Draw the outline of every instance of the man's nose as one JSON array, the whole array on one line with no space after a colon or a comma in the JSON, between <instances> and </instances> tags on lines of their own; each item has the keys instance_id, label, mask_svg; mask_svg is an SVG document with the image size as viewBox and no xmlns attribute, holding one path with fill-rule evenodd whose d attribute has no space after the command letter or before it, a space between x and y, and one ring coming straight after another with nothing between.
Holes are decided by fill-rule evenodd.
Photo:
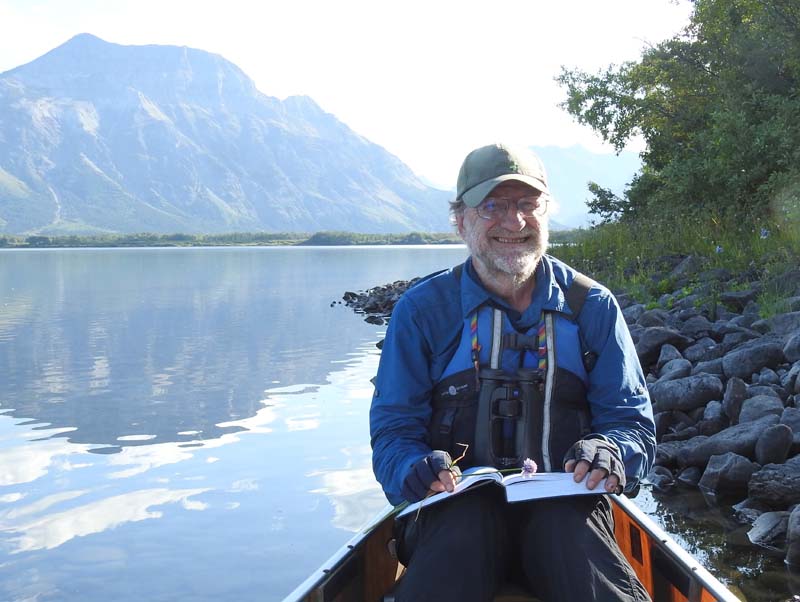
<instances>
[{"instance_id":1,"label":"man's nose","mask_svg":"<svg viewBox=\"0 0 800 602\"><path fill-rule=\"evenodd\" d=\"M521 212L515 203L509 203L509 206L501 221L501 225L508 230L522 230L526 225L526 219Z\"/></svg>"}]
</instances>

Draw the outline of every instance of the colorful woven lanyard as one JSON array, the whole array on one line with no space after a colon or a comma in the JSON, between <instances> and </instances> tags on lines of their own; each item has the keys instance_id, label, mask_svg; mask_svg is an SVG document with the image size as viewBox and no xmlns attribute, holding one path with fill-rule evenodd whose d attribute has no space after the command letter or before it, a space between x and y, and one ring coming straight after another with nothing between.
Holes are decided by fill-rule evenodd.
<instances>
[{"instance_id":1,"label":"colorful woven lanyard","mask_svg":"<svg viewBox=\"0 0 800 602\"><path fill-rule=\"evenodd\" d=\"M545 313L542 311L537 331L538 363L538 369L542 371L542 373L546 373L547 367L547 338L545 320Z\"/></svg>"},{"instance_id":2,"label":"colorful woven lanyard","mask_svg":"<svg viewBox=\"0 0 800 602\"><path fill-rule=\"evenodd\" d=\"M478 342L478 314L477 310L472 315L470 321L471 344L472 354L472 359L476 374L476 379L479 379L480 357L480 350L481 348Z\"/></svg>"},{"instance_id":3,"label":"colorful woven lanyard","mask_svg":"<svg viewBox=\"0 0 800 602\"><path fill-rule=\"evenodd\" d=\"M544 373L547 369L547 337L544 311L542 311L537 329L537 367ZM480 353L481 347L478 341L478 311L476 310L472 315L470 319L471 348L472 352L471 355L476 374L476 379L479 375L480 363Z\"/></svg>"}]
</instances>

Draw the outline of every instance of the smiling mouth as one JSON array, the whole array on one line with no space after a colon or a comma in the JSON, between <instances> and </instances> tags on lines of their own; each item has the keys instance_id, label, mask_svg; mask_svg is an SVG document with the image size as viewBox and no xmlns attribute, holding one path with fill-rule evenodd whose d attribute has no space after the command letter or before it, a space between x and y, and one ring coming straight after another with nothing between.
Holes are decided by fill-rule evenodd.
<instances>
[{"instance_id":1,"label":"smiling mouth","mask_svg":"<svg viewBox=\"0 0 800 602\"><path fill-rule=\"evenodd\" d=\"M525 237L516 238L502 237L493 237L494 241L504 244L518 244L526 242L531 238L527 236Z\"/></svg>"}]
</instances>

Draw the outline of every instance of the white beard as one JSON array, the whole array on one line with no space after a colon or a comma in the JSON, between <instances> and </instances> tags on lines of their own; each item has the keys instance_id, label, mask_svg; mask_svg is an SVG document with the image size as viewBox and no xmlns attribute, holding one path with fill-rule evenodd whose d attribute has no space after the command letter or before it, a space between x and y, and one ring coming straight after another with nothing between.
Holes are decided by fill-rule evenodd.
<instances>
[{"instance_id":1,"label":"white beard","mask_svg":"<svg viewBox=\"0 0 800 602\"><path fill-rule=\"evenodd\" d=\"M485 269L491 277L512 278L514 285L525 283L533 274L542 256L546 251L549 237L547 227L544 223L540 229L529 227L515 234L507 233L498 227L486 232L480 232L474 228L464 229L463 238L472 255ZM509 245L509 249L503 249L503 244L492 239L504 236L511 238L529 236L530 240L524 245Z\"/></svg>"}]
</instances>

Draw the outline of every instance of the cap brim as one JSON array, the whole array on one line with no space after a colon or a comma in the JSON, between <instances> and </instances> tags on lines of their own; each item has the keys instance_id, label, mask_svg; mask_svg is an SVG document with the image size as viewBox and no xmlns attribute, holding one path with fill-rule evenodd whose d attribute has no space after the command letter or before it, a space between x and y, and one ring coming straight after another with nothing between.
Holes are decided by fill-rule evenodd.
<instances>
[{"instance_id":1,"label":"cap brim","mask_svg":"<svg viewBox=\"0 0 800 602\"><path fill-rule=\"evenodd\" d=\"M514 180L526 184L539 191L545 194L550 194L547 186L539 179L529 176L518 174L505 174L480 183L461 194L461 198L468 207L475 207L479 205L494 188L502 182Z\"/></svg>"}]
</instances>

